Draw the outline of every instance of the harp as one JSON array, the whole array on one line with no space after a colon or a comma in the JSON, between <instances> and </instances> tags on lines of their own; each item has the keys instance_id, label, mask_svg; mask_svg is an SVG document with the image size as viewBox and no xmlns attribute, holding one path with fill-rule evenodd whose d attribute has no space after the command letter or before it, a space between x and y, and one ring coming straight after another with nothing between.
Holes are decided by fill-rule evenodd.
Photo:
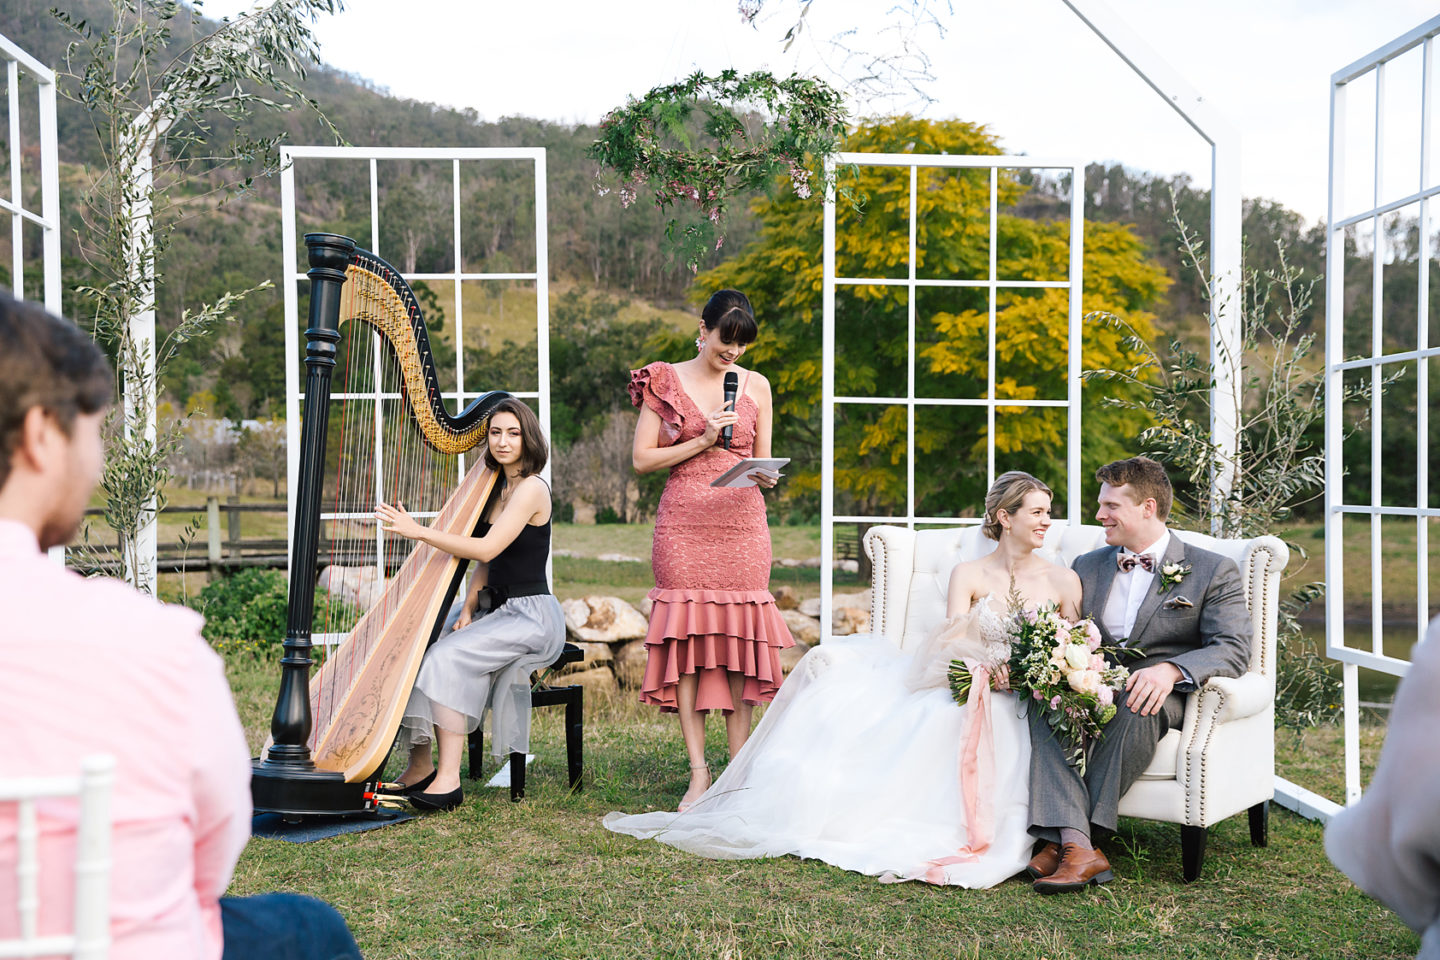
<instances>
[{"instance_id":1,"label":"harp","mask_svg":"<svg viewBox=\"0 0 1440 960\"><path fill-rule=\"evenodd\" d=\"M286 815L374 813L377 780L396 736L424 651L438 635L468 563L422 543L396 539L379 531L372 514L376 498L401 502L418 515L434 513L434 527L470 535L479 521L496 479L478 458L459 483L457 461L483 440L491 411L508 393L486 392L454 417L446 410L426 325L413 292L396 269L347 238L332 234L306 234L311 288L305 362L306 378L284 654L270 740L252 772L254 810ZM323 552L334 566L359 561L386 575L381 595L360 617L312 679L312 631L318 624L333 632L333 608L316 615L316 569ZM332 379L344 386L332 395Z\"/></svg>"}]
</instances>

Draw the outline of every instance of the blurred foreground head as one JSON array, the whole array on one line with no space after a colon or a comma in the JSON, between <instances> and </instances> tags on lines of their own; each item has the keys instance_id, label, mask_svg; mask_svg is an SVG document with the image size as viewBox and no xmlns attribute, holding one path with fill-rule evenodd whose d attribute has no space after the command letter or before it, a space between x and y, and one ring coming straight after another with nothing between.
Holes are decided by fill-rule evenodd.
<instances>
[{"instance_id":1,"label":"blurred foreground head","mask_svg":"<svg viewBox=\"0 0 1440 960\"><path fill-rule=\"evenodd\" d=\"M101 349L72 323L48 313L39 306L0 294L0 518L18 521L33 529L43 549L66 543L76 532L103 465L102 419L113 397L113 373Z\"/></svg>"}]
</instances>

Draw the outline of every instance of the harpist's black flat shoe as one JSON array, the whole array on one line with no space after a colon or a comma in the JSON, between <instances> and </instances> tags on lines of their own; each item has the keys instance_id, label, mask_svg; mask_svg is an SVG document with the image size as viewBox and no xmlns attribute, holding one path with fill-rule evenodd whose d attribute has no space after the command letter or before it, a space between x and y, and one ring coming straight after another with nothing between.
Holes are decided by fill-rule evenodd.
<instances>
[{"instance_id":1,"label":"harpist's black flat shoe","mask_svg":"<svg viewBox=\"0 0 1440 960\"><path fill-rule=\"evenodd\" d=\"M412 784L405 786L397 792L407 796L413 793L422 791L432 783L435 779L438 771L432 771L431 773Z\"/></svg>"},{"instance_id":2,"label":"harpist's black flat shoe","mask_svg":"<svg viewBox=\"0 0 1440 960\"><path fill-rule=\"evenodd\" d=\"M449 792L441 794L437 793L414 792L409 794L408 798L412 806L420 810L435 810L450 811L460 806L463 801L463 792L461 787Z\"/></svg>"}]
</instances>

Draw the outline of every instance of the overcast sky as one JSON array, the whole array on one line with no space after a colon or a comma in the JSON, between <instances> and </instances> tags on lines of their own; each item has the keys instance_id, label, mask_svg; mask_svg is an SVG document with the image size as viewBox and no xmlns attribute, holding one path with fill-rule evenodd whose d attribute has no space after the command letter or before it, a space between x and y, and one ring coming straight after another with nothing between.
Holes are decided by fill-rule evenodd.
<instances>
[{"instance_id":1,"label":"overcast sky","mask_svg":"<svg viewBox=\"0 0 1440 960\"><path fill-rule=\"evenodd\" d=\"M697 70L853 71L830 41L848 30L846 41L873 53L891 50L906 19L886 0L814 0L801 41L782 53L781 36L797 15L800 0L767 0L753 26L742 23L735 0L554 0L526 3L461 0L346 0L347 11L316 26L326 63L369 79L397 96L474 109L484 120L517 115L567 122L593 122L624 99ZM954 117L988 124L1009 152L1107 162L1164 173L1189 172L1202 187L1209 182L1209 146L1059 0L930 0L945 33L922 26L911 37L931 59L930 105L906 98L858 107L867 112L916 109L930 117ZM1110 6L1241 133L1243 193L1276 199L1314 221L1326 215L1329 75L1440 12L1430 0L1108 0ZM1390 192L1413 192L1419 95L1418 56L1413 69L1397 69L1387 83ZM215 18L247 8L247 0L209 0L203 12ZM1364 106L1351 109L1357 126L1364 122Z\"/></svg>"}]
</instances>

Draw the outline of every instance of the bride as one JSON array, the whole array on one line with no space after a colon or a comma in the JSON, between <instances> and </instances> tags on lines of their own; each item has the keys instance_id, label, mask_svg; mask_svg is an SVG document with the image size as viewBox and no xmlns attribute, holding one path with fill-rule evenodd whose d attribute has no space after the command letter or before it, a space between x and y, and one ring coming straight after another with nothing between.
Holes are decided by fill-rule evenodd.
<instances>
[{"instance_id":1,"label":"bride","mask_svg":"<svg viewBox=\"0 0 1440 960\"><path fill-rule=\"evenodd\" d=\"M612 831L662 842L704 857L735 860L796 854L890 881L915 880L976 888L992 886L1023 870L1032 850L1028 813L1029 734L1022 703L1008 689L1007 600L1014 589L1027 611L1054 602L1064 618L1078 619L1081 591L1078 576L1036 554L1050 525L1051 490L1030 474L1014 470L1000 476L987 494L983 534L999 542L989 556L956 565L948 581L947 619L912 656L885 639L866 635L836 638L811 651L794 669L748 742L704 795L684 813L608 814L603 824ZM957 706L948 688L947 671L951 659L964 659L976 677L968 703Z\"/></svg>"}]
</instances>

